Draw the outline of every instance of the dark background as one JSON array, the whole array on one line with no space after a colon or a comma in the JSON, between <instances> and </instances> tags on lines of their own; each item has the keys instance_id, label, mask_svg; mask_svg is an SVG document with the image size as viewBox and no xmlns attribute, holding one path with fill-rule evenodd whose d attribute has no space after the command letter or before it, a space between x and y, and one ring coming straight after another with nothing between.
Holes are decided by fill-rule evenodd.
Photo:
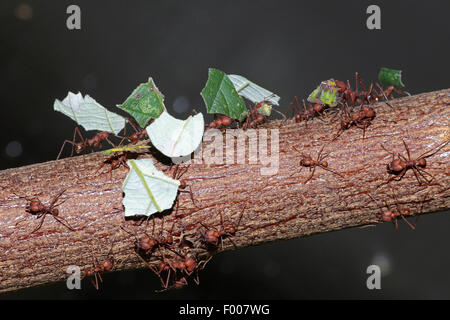
<instances>
[{"instance_id":1,"label":"dark background","mask_svg":"<svg viewBox=\"0 0 450 320\"><path fill-rule=\"evenodd\" d=\"M122 103L136 86L152 76L165 96L169 112L180 118L193 108L205 112L205 107L199 93L205 84L209 66L231 73L241 74L280 95L283 111L294 96L306 97L320 81L330 78L351 80L356 70L368 81L374 81L381 66L404 70L403 78L409 92L420 93L449 87L449 1L169 1L2 1L0 5L0 58L1 64L0 169L16 167L55 159L63 140L72 136L75 122L53 110L53 100L64 98L69 90L90 95L103 105L117 112L116 104ZM284 299L319 298L450 298L450 263L448 252L450 215L434 214L421 219L417 229L413 232L402 221L397 232L390 223L372 228L352 229L224 253L215 257L201 274L201 285L177 291L154 294L159 282L149 270L105 275L102 290L97 292L85 281L81 291L70 291L61 283L4 294L0 298L143 298L156 299L189 298L261 298ZM369 291L366 287L366 267L373 263L383 266L382 290ZM374 3L381 7L382 30L369 31L366 27L366 7ZM66 7L71 4L80 5L82 30L69 31L66 27Z\"/></svg>"}]
</instances>

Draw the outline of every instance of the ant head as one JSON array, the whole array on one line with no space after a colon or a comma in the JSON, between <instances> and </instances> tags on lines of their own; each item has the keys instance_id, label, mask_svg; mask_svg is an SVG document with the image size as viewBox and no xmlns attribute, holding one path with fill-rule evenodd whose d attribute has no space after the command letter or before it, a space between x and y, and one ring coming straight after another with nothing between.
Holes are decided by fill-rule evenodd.
<instances>
[{"instance_id":1,"label":"ant head","mask_svg":"<svg viewBox=\"0 0 450 320\"><path fill-rule=\"evenodd\" d=\"M147 251L152 249L156 244L156 242L155 240L148 237L144 237L146 238L143 238L139 241L138 246L140 249L145 250Z\"/></svg>"},{"instance_id":2,"label":"ant head","mask_svg":"<svg viewBox=\"0 0 450 320\"><path fill-rule=\"evenodd\" d=\"M408 209L403 209L402 211L402 215L410 215L411 213L412 212Z\"/></svg>"},{"instance_id":3,"label":"ant head","mask_svg":"<svg viewBox=\"0 0 450 320\"><path fill-rule=\"evenodd\" d=\"M227 227L225 230L226 233L230 234L234 234L236 232L236 228L233 226L229 226L231 227Z\"/></svg>"},{"instance_id":4,"label":"ant head","mask_svg":"<svg viewBox=\"0 0 450 320\"><path fill-rule=\"evenodd\" d=\"M338 91L338 92L342 93L347 87L347 86L344 82L337 80L335 82L337 87L339 88Z\"/></svg>"},{"instance_id":5,"label":"ant head","mask_svg":"<svg viewBox=\"0 0 450 320\"><path fill-rule=\"evenodd\" d=\"M260 114L259 113L256 117L256 121L259 122L263 122L265 119L264 115Z\"/></svg>"},{"instance_id":6,"label":"ant head","mask_svg":"<svg viewBox=\"0 0 450 320\"><path fill-rule=\"evenodd\" d=\"M422 158L418 160L418 164L417 165L421 167L426 167L426 159L424 158Z\"/></svg>"},{"instance_id":7,"label":"ant head","mask_svg":"<svg viewBox=\"0 0 450 320\"><path fill-rule=\"evenodd\" d=\"M393 215L391 211L389 210L388 210L382 213L382 220L386 222L388 222L392 221Z\"/></svg>"},{"instance_id":8,"label":"ant head","mask_svg":"<svg viewBox=\"0 0 450 320\"><path fill-rule=\"evenodd\" d=\"M36 213L42 210L43 208L43 206L40 200L36 198L33 198L28 205L28 210L32 213Z\"/></svg>"},{"instance_id":9,"label":"ant head","mask_svg":"<svg viewBox=\"0 0 450 320\"><path fill-rule=\"evenodd\" d=\"M193 272L197 266L197 262L195 258L191 257L189 257L185 259L184 264L188 272Z\"/></svg>"},{"instance_id":10,"label":"ant head","mask_svg":"<svg viewBox=\"0 0 450 320\"><path fill-rule=\"evenodd\" d=\"M396 159L387 165L389 170L394 172L398 172L402 171L405 167L405 163L400 159Z\"/></svg>"},{"instance_id":11,"label":"ant head","mask_svg":"<svg viewBox=\"0 0 450 320\"><path fill-rule=\"evenodd\" d=\"M313 105L313 109L315 113L316 112L317 113L322 111L323 109L323 105L321 103L317 103Z\"/></svg>"},{"instance_id":12,"label":"ant head","mask_svg":"<svg viewBox=\"0 0 450 320\"><path fill-rule=\"evenodd\" d=\"M110 134L108 132L104 131L100 132L97 135L100 140L106 140L109 136Z\"/></svg>"},{"instance_id":13,"label":"ant head","mask_svg":"<svg viewBox=\"0 0 450 320\"><path fill-rule=\"evenodd\" d=\"M296 114L295 118L295 122L298 123L302 121L301 115L300 114Z\"/></svg>"},{"instance_id":14,"label":"ant head","mask_svg":"<svg viewBox=\"0 0 450 320\"><path fill-rule=\"evenodd\" d=\"M181 189L185 189L187 185L185 180L183 179L180 180L180 184L179 188Z\"/></svg>"},{"instance_id":15,"label":"ant head","mask_svg":"<svg viewBox=\"0 0 450 320\"><path fill-rule=\"evenodd\" d=\"M323 161L321 164L321 166L327 168L328 166L328 162L327 161Z\"/></svg>"},{"instance_id":16,"label":"ant head","mask_svg":"<svg viewBox=\"0 0 450 320\"><path fill-rule=\"evenodd\" d=\"M53 208L55 209L52 209L51 214L54 216L58 216L59 214L59 210L57 208Z\"/></svg>"},{"instance_id":17,"label":"ant head","mask_svg":"<svg viewBox=\"0 0 450 320\"><path fill-rule=\"evenodd\" d=\"M205 241L210 243L214 243L217 242L219 236L219 232L214 230L207 230L205 234Z\"/></svg>"},{"instance_id":18,"label":"ant head","mask_svg":"<svg viewBox=\"0 0 450 320\"><path fill-rule=\"evenodd\" d=\"M107 260L103 262L102 267L104 270L109 271L113 268L113 264L114 264L112 259L107 259Z\"/></svg>"}]
</instances>

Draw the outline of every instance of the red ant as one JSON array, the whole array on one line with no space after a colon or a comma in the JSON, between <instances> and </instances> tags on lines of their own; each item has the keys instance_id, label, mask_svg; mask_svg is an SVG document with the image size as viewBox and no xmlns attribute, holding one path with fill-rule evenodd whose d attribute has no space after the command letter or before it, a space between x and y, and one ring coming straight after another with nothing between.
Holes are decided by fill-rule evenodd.
<instances>
[{"instance_id":1,"label":"red ant","mask_svg":"<svg viewBox=\"0 0 450 320\"><path fill-rule=\"evenodd\" d=\"M135 144L140 140L149 138L148 137L148 135L146 129L138 129L137 126L134 125L132 121L127 118L126 117L125 121L130 124L134 131L135 131L132 135L128 136L126 136L126 127L124 130L124 136L119 144L120 147L124 140L128 140L131 144Z\"/></svg>"},{"instance_id":2,"label":"red ant","mask_svg":"<svg viewBox=\"0 0 450 320\"><path fill-rule=\"evenodd\" d=\"M323 116L324 111L328 108L328 106L324 104L320 103L316 103L312 105L310 103L308 108L307 109L306 104L304 98L303 101L302 99L304 112L301 112L297 109L300 108L300 104L298 100L297 96L294 96L294 100L290 105L295 111L296 113L295 118L295 122L298 123L302 121L305 121L305 126L307 127L307 120L315 116Z\"/></svg>"},{"instance_id":3,"label":"red ant","mask_svg":"<svg viewBox=\"0 0 450 320\"><path fill-rule=\"evenodd\" d=\"M387 102L388 99L385 91L381 87L378 83L372 83L367 91L358 72L355 72L355 90L352 90L348 79L346 83L342 81L336 80L336 85L338 88L338 93L345 102L353 106L357 103L366 103L370 104L376 101L378 102L382 95L389 106L391 106ZM380 93L375 92L374 88L375 84L380 90ZM358 82L364 90L359 91L358 86Z\"/></svg>"},{"instance_id":4,"label":"red ant","mask_svg":"<svg viewBox=\"0 0 450 320\"><path fill-rule=\"evenodd\" d=\"M73 154L74 148L75 146L75 153L79 154L84 151L88 148L95 149L100 149L103 141L107 141L110 145L114 147L114 145L109 139L111 133L104 131L98 132L95 136L89 139L86 139L85 140L77 126L74 131L73 141L65 140L62 146L58 155L57 160L59 159L66 143L72 144L72 148L71 157ZM82 141L75 144L76 134L78 134Z\"/></svg>"},{"instance_id":5,"label":"red ant","mask_svg":"<svg viewBox=\"0 0 450 320\"><path fill-rule=\"evenodd\" d=\"M223 126L228 127L226 126L230 126L233 123L234 119L225 115L221 115L218 119L216 114L214 114L214 120L207 126L207 130L208 129L214 128L219 129Z\"/></svg>"},{"instance_id":6,"label":"red ant","mask_svg":"<svg viewBox=\"0 0 450 320\"><path fill-rule=\"evenodd\" d=\"M363 139L365 136L365 132L367 128L375 117L376 113L372 107L366 106L361 106L359 111L354 112L350 113L347 109L346 105L344 105L344 111L346 118L341 120L338 132L332 140L333 141L341 135L343 131L355 126L359 128L363 129Z\"/></svg>"},{"instance_id":7,"label":"red ant","mask_svg":"<svg viewBox=\"0 0 450 320\"><path fill-rule=\"evenodd\" d=\"M66 190L66 188L59 193L55 196L54 196L49 205L44 205L37 197L31 198L26 197L25 199L28 201L25 211L32 214L36 216L36 218L41 220L37 226L31 233L33 233L40 229L47 215L51 215L54 219L63 225L71 231L76 231L70 225L64 218L59 216L59 209L56 208L65 202L67 200L64 200L59 203L56 203L61 196Z\"/></svg>"},{"instance_id":8,"label":"red ant","mask_svg":"<svg viewBox=\"0 0 450 320\"><path fill-rule=\"evenodd\" d=\"M391 189L393 197L395 200L395 204L397 208L397 210L393 209L387 204L385 200L383 200L384 204L387 209L388 210L381 211L380 215L382 220L385 222L390 222L391 220L394 224L396 231L398 228L398 221L397 223L398 218L402 218L409 226L410 228L414 230L416 226L417 222L417 219L413 226L409 221L404 217L411 216L411 212L410 209L400 207L398 199L393 190ZM376 200L369 194L368 194L371 199L376 203Z\"/></svg>"},{"instance_id":9,"label":"red ant","mask_svg":"<svg viewBox=\"0 0 450 320\"><path fill-rule=\"evenodd\" d=\"M172 251L173 243L173 238L171 234L164 237L162 234L158 236L154 236L154 232L155 224L154 219L153 222L152 237L146 233L144 237L139 240L133 235L136 239L135 244L135 249L136 253L146 256L150 255L154 250L158 248L164 247ZM163 232L164 219L162 220L161 227L161 233ZM128 234L132 235L131 233L121 226L121 229L128 233ZM171 233L175 224L174 223L170 232Z\"/></svg>"},{"instance_id":10,"label":"red ant","mask_svg":"<svg viewBox=\"0 0 450 320\"><path fill-rule=\"evenodd\" d=\"M92 250L91 252L93 260L93 267L85 270L85 273L82 279L86 278L84 277L89 277L94 276L95 280L91 279L90 280L96 290L99 290L99 279L101 283L103 281L100 273L106 271L110 271L113 269L115 262L114 263L114 258L110 256L110 255L112 251L112 246L107 256L106 260L103 263L99 265L97 258L92 254Z\"/></svg>"},{"instance_id":11,"label":"red ant","mask_svg":"<svg viewBox=\"0 0 450 320\"><path fill-rule=\"evenodd\" d=\"M419 185L426 184L430 184L434 178L432 174L424 170L427 164L426 158L431 157L450 142L450 140L441 144L441 145L431 149L423 153L415 159L411 159L410 151L405 141L402 139L405 148L407 152L407 158L397 152L397 159L395 159L395 153L389 151L381 144L382 148L387 152L392 154L392 161L387 164L387 170L389 174L394 174L386 182L380 185L387 184L393 180L400 181L409 169L412 169L413 172L419 184ZM437 149L434 152L430 153L433 149ZM426 174L429 178L427 180ZM421 178L423 179L421 182Z\"/></svg>"},{"instance_id":12,"label":"red ant","mask_svg":"<svg viewBox=\"0 0 450 320\"><path fill-rule=\"evenodd\" d=\"M238 219L238 223L236 224L229 222L224 223L223 218L221 212L219 212L220 218L220 229L208 227L204 224L200 223L206 230L206 232L202 233L202 237L201 241L207 245L207 246L211 246L217 248L220 241L221 249L223 249L223 239L228 238L235 248L237 247L230 237L234 236L240 224L244 211L243 209Z\"/></svg>"},{"instance_id":13,"label":"red ant","mask_svg":"<svg viewBox=\"0 0 450 320\"><path fill-rule=\"evenodd\" d=\"M323 151L324 147L323 145L317 156L317 159L315 160L309 155L305 155L301 154L302 160L301 158L299 165L301 166L300 173L303 168L303 167L307 167L312 171L310 175L302 184L306 184L313 176L317 167L321 167L323 169L333 173L343 178L343 176L339 173L334 171L329 168L328 167L328 162L323 160L330 154L321 155ZM302 152L295 147L293 147L298 153Z\"/></svg>"}]
</instances>

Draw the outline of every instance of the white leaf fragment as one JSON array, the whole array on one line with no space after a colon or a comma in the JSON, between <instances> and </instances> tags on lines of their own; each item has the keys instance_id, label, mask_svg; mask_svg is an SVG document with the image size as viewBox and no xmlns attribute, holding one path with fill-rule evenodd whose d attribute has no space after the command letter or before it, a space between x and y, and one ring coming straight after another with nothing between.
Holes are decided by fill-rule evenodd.
<instances>
[{"instance_id":1,"label":"white leaf fragment","mask_svg":"<svg viewBox=\"0 0 450 320\"><path fill-rule=\"evenodd\" d=\"M180 182L167 176L155 167L151 159L142 159L138 160L128 160L127 163L130 168L130 170L122 185L122 189L125 194L123 201L126 217L133 216L144 215L149 216L154 213L163 211L172 207L177 195L178 189Z\"/></svg>"},{"instance_id":2,"label":"white leaf fragment","mask_svg":"<svg viewBox=\"0 0 450 320\"><path fill-rule=\"evenodd\" d=\"M147 127L146 130L152 143L160 152L169 157L182 157L191 154L199 145L202 139L204 131L204 119L202 113L199 113L193 116L189 116L186 120L180 120L173 117L165 110L154 122Z\"/></svg>"},{"instance_id":3,"label":"white leaf fragment","mask_svg":"<svg viewBox=\"0 0 450 320\"><path fill-rule=\"evenodd\" d=\"M125 119L121 116L111 112L101 105L88 95L83 98L81 93L76 94L69 92L67 96L61 101L55 98L54 106L54 110L58 111L69 117L83 127L86 131L93 130L106 131L117 135L125 126Z\"/></svg>"},{"instance_id":4,"label":"white leaf fragment","mask_svg":"<svg viewBox=\"0 0 450 320\"><path fill-rule=\"evenodd\" d=\"M277 95L239 75L227 75L233 84L238 94L251 101L254 103L258 103L262 101L269 101L273 105L279 105L280 97Z\"/></svg>"}]
</instances>

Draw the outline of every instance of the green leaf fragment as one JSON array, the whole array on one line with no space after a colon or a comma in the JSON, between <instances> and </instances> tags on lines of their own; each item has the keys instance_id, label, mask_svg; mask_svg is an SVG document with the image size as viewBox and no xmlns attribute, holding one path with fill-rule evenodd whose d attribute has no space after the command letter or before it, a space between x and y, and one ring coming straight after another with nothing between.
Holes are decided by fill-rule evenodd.
<instances>
[{"instance_id":1,"label":"green leaf fragment","mask_svg":"<svg viewBox=\"0 0 450 320\"><path fill-rule=\"evenodd\" d=\"M382 67L378 75L378 78L380 82L383 86L395 86L401 88L405 86L402 82L401 77L402 70L395 70L384 67Z\"/></svg>"},{"instance_id":2,"label":"green leaf fragment","mask_svg":"<svg viewBox=\"0 0 450 320\"><path fill-rule=\"evenodd\" d=\"M149 215L166 210L171 208L176 198L180 182L167 176L153 165L152 159L141 159L139 160L131 160L127 161L130 171L124 181L122 187L125 196L123 200L123 204L125 208L125 216Z\"/></svg>"},{"instance_id":3,"label":"green leaf fragment","mask_svg":"<svg viewBox=\"0 0 450 320\"><path fill-rule=\"evenodd\" d=\"M335 107L338 103L340 101L340 97L338 95L338 88L334 80L330 79L331 80L322 81L320 85L310 94L307 100L312 103L321 103L327 105L331 107Z\"/></svg>"},{"instance_id":4,"label":"green leaf fragment","mask_svg":"<svg viewBox=\"0 0 450 320\"><path fill-rule=\"evenodd\" d=\"M217 113L224 114L239 121L243 121L246 117L248 113L247 108L243 99L237 92L233 84L227 75L223 72L216 69L210 68L209 73L208 80L205 86L201 92L201 95L205 103L206 107L208 113Z\"/></svg>"},{"instance_id":5,"label":"green leaf fragment","mask_svg":"<svg viewBox=\"0 0 450 320\"><path fill-rule=\"evenodd\" d=\"M156 86L152 78L149 78L148 82L139 85L125 101L124 103L117 106L124 110L134 117L134 118L143 129L151 118L157 119L165 109L164 100L164 96Z\"/></svg>"},{"instance_id":6,"label":"green leaf fragment","mask_svg":"<svg viewBox=\"0 0 450 320\"><path fill-rule=\"evenodd\" d=\"M115 152L130 152L137 151L137 149L150 148L150 146L144 145L133 145L135 146L118 147L109 149L104 151L103 154L105 155L109 155Z\"/></svg>"}]
</instances>

